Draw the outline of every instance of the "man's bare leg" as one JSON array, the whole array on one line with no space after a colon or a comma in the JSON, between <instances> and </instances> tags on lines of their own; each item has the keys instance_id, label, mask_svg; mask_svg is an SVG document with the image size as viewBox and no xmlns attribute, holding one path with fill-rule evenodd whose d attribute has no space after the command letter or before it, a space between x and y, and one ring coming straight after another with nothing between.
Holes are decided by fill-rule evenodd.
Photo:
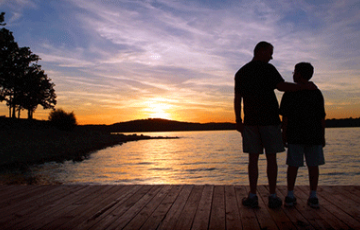
<instances>
[{"instance_id":1,"label":"man's bare leg","mask_svg":"<svg viewBox=\"0 0 360 230\"><path fill-rule=\"evenodd\" d=\"M250 187L250 191L252 194L256 194L257 189L258 173L258 164L259 154L249 154L248 174L249 178Z\"/></svg>"},{"instance_id":2,"label":"man's bare leg","mask_svg":"<svg viewBox=\"0 0 360 230\"><path fill-rule=\"evenodd\" d=\"M278 170L276 154L266 154L267 160L267 172L268 180L269 184L270 194L275 194L277 178Z\"/></svg>"}]
</instances>

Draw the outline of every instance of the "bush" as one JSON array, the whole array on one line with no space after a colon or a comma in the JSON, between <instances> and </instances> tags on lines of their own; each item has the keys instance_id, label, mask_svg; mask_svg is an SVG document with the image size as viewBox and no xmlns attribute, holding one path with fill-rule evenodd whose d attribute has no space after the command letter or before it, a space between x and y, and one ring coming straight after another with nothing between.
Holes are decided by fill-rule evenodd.
<instances>
[{"instance_id":1,"label":"bush","mask_svg":"<svg viewBox=\"0 0 360 230\"><path fill-rule=\"evenodd\" d=\"M75 116L73 112L69 113L67 113L63 110L61 109L57 109L50 112L49 116L49 120L51 124L60 129L63 130L69 131L75 128L77 124L77 122Z\"/></svg>"}]
</instances>

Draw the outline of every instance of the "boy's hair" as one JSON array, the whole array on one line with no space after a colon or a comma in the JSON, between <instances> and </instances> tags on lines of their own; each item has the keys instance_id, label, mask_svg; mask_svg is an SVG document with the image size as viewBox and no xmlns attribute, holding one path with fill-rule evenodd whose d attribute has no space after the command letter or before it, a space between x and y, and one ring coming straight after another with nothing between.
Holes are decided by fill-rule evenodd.
<instances>
[{"instance_id":1,"label":"boy's hair","mask_svg":"<svg viewBox=\"0 0 360 230\"><path fill-rule=\"evenodd\" d=\"M295 72L298 72L301 76L303 78L307 80L310 80L312 77L314 72L314 68L310 63L304 62L302 62L295 65Z\"/></svg>"},{"instance_id":2,"label":"boy's hair","mask_svg":"<svg viewBox=\"0 0 360 230\"><path fill-rule=\"evenodd\" d=\"M254 51L254 55L260 51L260 50L267 49L269 47L273 47L272 44L269 43L265 41L262 41L260 42L255 46Z\"/></svg>"}]
</instances>

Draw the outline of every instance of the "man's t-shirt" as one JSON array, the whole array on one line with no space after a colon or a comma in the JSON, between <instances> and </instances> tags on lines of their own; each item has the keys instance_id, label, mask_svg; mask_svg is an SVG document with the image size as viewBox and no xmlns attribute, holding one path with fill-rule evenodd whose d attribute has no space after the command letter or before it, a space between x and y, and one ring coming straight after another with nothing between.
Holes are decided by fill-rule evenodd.
<instances>
[{"instance_id":1,"label":"man's t-shirt","mask_svg":"<svg viewBox=\"0 0 360 230\"><path fill-rule=\"evenodd\" d=\"M322 95L320 90L303 90L305 91L289 92L284 93L281 103L280 110L280 114L288 118L287 137L288 143L293 144L314 144L318 145L322 144L323 140L323 130L321 120L325 118L324 99Z\"/></svg>"},{"instance_id":2,"label":"man's t-shirt","mask_svg":"<svg viewBox=\"0 0 360 230\"><path fill-rule=\"evenodd\" d=\"M277 84L284 81L284 80L274 66L268 63L257 61L251 61L242 67L235 75L235 93L239 93L243 96L244 110L244 125L259 125L263 126L280 124L279 111L279 105L274 90Z\"/></svg>"}]
</instances>

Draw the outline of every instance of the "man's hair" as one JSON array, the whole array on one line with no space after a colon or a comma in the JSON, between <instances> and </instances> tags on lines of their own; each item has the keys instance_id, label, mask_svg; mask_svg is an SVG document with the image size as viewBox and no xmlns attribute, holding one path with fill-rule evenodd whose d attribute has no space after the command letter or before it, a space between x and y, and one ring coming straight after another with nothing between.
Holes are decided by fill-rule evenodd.
<instances>
[{"instance_id":1,"label":"man's hair","mask_svg":"<svg viewBox=\"0 0 360 230\"><path fill-rule=\"evenodd\" d=\"M255 46L254 51L254 55L255 55L260 51L266 49L270 47L273 47L272 44L269 43L265 41L262 41L260 42Z\"/></svg>"},{"instance_id":2,"label":"man's hair","mask_svg":"<svg viewBox=\"0 0 360 230\"><path fill-rule=\"evenodd\" d=\"M310 80L312 78L314 71L314 67L310 64L312 63L303 62L301 62L295 65L295 72L298 72L301 76L303 78L307 80Z\"/></svg>"}]
</instances>

